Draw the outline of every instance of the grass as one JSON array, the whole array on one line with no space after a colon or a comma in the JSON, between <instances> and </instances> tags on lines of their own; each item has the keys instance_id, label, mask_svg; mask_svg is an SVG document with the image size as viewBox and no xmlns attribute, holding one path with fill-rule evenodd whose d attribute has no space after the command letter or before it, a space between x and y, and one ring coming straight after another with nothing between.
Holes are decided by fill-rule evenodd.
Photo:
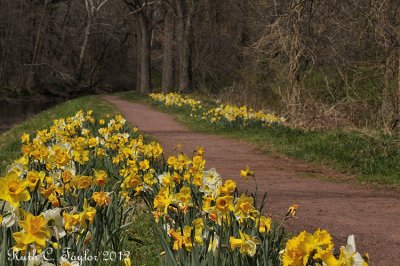
<instances>
[{"instance_id":1,"label":"grass","mask_svg":"<svg viewBox=\"0 0 400 266\"><path fill-rule=\"evenodd\" d=\"M88 110L90 109L95 110L94 116L103 116L107 114L117 114L117 109L94 96L88 96L65 102L33 116L24 122L0 134L0 173L4 173L6 166L10 164L15 159L20 155L20 147L21 149L20 136L25 132L31 134L38 130L41 130L47 128L52 125L52 121L57 118L72 116L78 111L83 109Z\"/></svg>"},{"instance_id":2,"label":"grass","mask_svg":"<svg viewBox=\"0 0 400 266\"><path fill-rule=\"evenodd\" d=\"M171 113L180 121L195 131L214 134L220 134L257 144L260 150L265 153L278 152L290 157L302 160L302 161L323 164L342 172L355 174L360 182L378 184L389 186L396 186L400 185L400 136L376 135L372 136L356 131L309 131L280 126L276 126L263 129L235 129L225 130L212 127L206 122L192 119L189 113L175 108L167 108L153 103L147 98L132 92L120 94L124 99L132 101L137 101L152 105L162 111Z\"/></svg>"},{"instance_id":3,"label":"grass","mask_svg":"<svg viewBox=\"0 0 400 266\"><path fill-rule=\"evenodd\" d=\"M21 153L20 137L24 132L32 134L36 131L50 127L54 119L57 118L72 116L79 110L94 110L93 116L98 118L107 116L107 114L112 115L118 114L118 109L95 96L88 96L65 102L33 116L24 122L1 134L0 135L0 176L5 173L6 166L19 157ZM128 238L126 246L126 250L131 252L132 265L158 265L161 247L153 233L151 225L151 218L139 208L135 215L134 219L139 222L132 225L128 230Z\"/></svg>"},{"instance_id":4,"label":"grass","mask_svg":"<svg viewBox=\"0 0 400 266\"><path fill-rule=\"evenodd\" d=\"M131 259L132 265L147 265L151 266L160 264L160 256L162 249L160 242L156 235L153 231L153 223L154 223L151 219L150 214L146 213L146 208L143 203L138 203L135 213L134 224L129 228L127 233L128 235L126 247L126 250L131 253Z\"/></svg>"}]
</instances>

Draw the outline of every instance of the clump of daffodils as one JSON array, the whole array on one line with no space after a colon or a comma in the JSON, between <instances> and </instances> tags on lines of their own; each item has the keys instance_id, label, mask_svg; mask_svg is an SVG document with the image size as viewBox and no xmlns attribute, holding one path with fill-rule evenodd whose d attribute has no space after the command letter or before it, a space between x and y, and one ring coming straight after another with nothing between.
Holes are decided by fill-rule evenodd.
<instances>
[{"instance_id":1,"label":"clump of daffodils","mask_svg":"<svg viewBox=\"0 0 400 266\"><path fill-rule=\"evenodd\" d=\"M153 93L149 94L150 98L154 101L162 104L168 107L183 108L188 108L192 111L194 112L198 111L202 109L202 105L201 101L196 100L184 95L178 94L180 93Z\"/></svg>"},{"instance_id":2,"label":"clump of daffodils","mask_svg":"<svg viewBox=\"0 0 400 266\"><path fill-rule=\"evenodd\" d=\"M182 108L186 108L191 112L191 116L207 122L217 127L228 128L261 128L277 124L281 124L285 122L285 119L272 113L266 113L261 110L257 111L245 106L240 107L228 104L226 105L222 104L216 108L206 109L201 101L195 100L188 96L175 93L170 93L166 94L162 93L151 93L149 95L152 100L167 107Z\"/></svg>"},{"instance_id":3,"label":"clump of daffodils","mask_svg":"<svg viewBox=\"0 0 400 266\"><path fill-rule=\"evenodd\" d=\"M217 265L223 265L238 264L241 259L254 263L270 260L279 263L280 244L283 237L283 230L273 223L270 217L262 213L262 206L256 206L255 197L238 192L236 182L230 179L224 181L215 168L206 169L203 149L199 147L192 157L179 153L167 159L167 163L161 173L157 175L157 182L142 195L152 208L153 217L157 225L159 235L166 253L165 260L170 262L175 261L182 265L200 264L204 265L213 261Z\"/></svg>"},{"instance_id":4,"label":"clump of daffodils","mask_svg":"<svg viewBox=\"0 0 400 266\"><path fill-rule=\"evenodd\" d=\"M90 111L81 111L72 117L56 119L51 127L37 132L33 135L25 134L21 135L22 156L9 166L4 176L0 177L0 234L3 241L0 254L0 265L7 265L7 252L10 248L17 254L23 255L27 254L40 256L43 251L51 246L54 251L46 257L61 263L63 249L68 247L70 252L80 257L89 251L91 256L99 256L104 251L122 251L124 240L122 232L132 223L132 216L135 210L132 201L133 195L155 183L156 167L161 160L162 148L157 142L146 143L136 131L127 126L124 118L120 115L97 120ZM124 258L126 262L130 258Z\"/></svg>"},{"instance_id":5,"label":"clump of daffodils","mask_svg":"<svg viewBox=\"0 0 400 266\"><path fill-rule=\"evenodd\" d=\"M317 229L313 234L303 231L298 235L288 240L286 247L281 253L283 266L300 265L314 265L337 266L368 266L368 255L362 256L357 252L353 235L348 236L347 245L340 248L339 256L335 257L334 254L334 245L332 241L332 238L326 230Z\"/></svg>"},{"instance_id":6,"label":"clump of daffodils","mask_svg":"<svg viewBox=\"0 0 400 266\"><path fill-rule=\"evenodd\" d=\"M285 121L283 118L279 117L274 114L270 113L265 113L262 111L256 111L252 109L245 106L239 107L232 105L223 105L223 104L218 107L211 109L203 113L202 119L217 126L221 126L226 128L235 127L244 128L249 127L258 128L265 127L269 126L273 124L280 124Z\"/></svg>"}]
</instances>

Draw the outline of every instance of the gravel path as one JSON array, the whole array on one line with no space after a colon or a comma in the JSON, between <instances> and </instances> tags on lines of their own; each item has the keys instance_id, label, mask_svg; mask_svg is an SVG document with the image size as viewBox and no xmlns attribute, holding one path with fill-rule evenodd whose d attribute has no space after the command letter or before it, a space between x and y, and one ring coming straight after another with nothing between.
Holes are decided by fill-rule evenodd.
<instances>
[{"instance_id":1,"label":"gravel path","mask_svg":"<svg viewBox=\"0 0 400 266\"><path fill-rule=\"evenodd\" d=\"M190 154L199 146L203 146L205 150L206 167L214 167L221 173L224 178L235 180L241 190L254 191L254 182L245 182L239 176L240 170L245 168L247 164L255 171L259 190L268 193L267 202L267 213L276 219L283 216L289 205L296 203L300 205L297 219L292 219L286 224L289 231L296 232L303 230L312 231L318 227L326 229L332 234L335 242L338 246L344 245L349 234L355 234L357 249L361 253L368 252L371 258L371 265L400 265L400 195L397 191L369 188L355 183L333 182L303 177L308 173L322 171L317 167L293 160L261 154L253 145L220 136L193 132L181 124L175 121L171 115L154 110L146 105L125 101L115 96L104 96L104 99L114 104L129 122L138 127L140 131L154 136L163 146L166 153L171 153L176 144L180 143L184 152Z\"/></svg>"}]
</instances>

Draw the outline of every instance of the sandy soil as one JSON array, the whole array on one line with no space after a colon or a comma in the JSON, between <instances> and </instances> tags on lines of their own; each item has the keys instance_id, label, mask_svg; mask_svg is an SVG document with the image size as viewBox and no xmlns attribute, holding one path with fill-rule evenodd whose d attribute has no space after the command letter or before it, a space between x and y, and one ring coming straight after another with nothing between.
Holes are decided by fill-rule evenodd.
<instances>
[{"instance_id":1,"label":"sandy soil","mask_svg":"<svg viewBox=\"0 0 400 266\"><path fill-rule=\"evenodd\" d=\"M318 167L293 160L262 154L253 145L220 136L192 132L182 125L175 121L171 115L154 110L147 106L122 100L115 96L105 96L104 99L116 105L128 121L134 125L138 126L140 130L155 137L163 146L167 153L171 153L176 144L180 143L184 152L191 154L199 146L203 146L205 150L205 157L209 168L214 167L227 179L232 179L236 181L240 189L253 191L255 187L254 182L246 182L239 176L240 170L245 168L247 164L255 171L259 190L267 193L267 213L276 219L282 218L290 204L299 204L298 218L290 220L286 225L289 231L298 232L305 230L312 231L318 227L326 229L331 233L337 246L344 245L349 234L355 234L357 249L361 253L369 252L371 260L371 265L400 265L400 194L396 191L366 187L352 182L332 182L314 178L306 178L307 173L321 172ZM328 171L329 176L333 171Z\"/></svg>"}]
</instances>

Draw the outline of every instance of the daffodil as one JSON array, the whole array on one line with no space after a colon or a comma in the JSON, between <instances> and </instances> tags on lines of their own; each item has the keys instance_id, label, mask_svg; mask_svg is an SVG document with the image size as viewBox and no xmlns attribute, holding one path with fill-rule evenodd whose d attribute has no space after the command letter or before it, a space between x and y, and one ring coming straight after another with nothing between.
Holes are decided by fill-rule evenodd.
<instances>
[{"instance_id":1,"label":"daffodil","mask_svg":"<svg viewBox=\"0 0 400 266\"><path fill-rule=\"evenodd\" d=\"M168 190L169 189L162 188L157 195L154 200L154 208L158 209L161 212L167 213L168 208L171 203L173 200L173 195L170 194Z\"/></svg>"},{"instance_id":2,"label":"daffodil","mask_svg":"<svg viewBox=\"0 0 400 266\"><path fill-rule=\"evenodd\" d=\"M139 162L139 166L142 171L148 170L150 166L149 163L150 162L146 159L144 160Z\"/></svg>"},{"instance_id":3,"label":"daffodil","mask_svg":"<svg viewBox=\"0 0 400 266\"><path fill-rule=\"evenodd\" d=\"M9 202L11 206L16 207L20 206L20 202L29 201L31 197L27 189L28 184L25 180L21 180L15 172L11 172L1 179L0 177L0 199Z\"/></svg>"},{"instance_id":4,"label":"daffodil","mask_svg":"<svg viewBox=\"0 0 400 266\"><path fill-rule=\"evenodd\" d=\"M110 194L109 192L94 192L92 196L92 199L96 202L97 206L101 206L100 207L109 205L111 201Z\"/></svg>"},{"instance_id":5,"label":"daffodil","mask_svg":"<svg viewBox=\"0 0 400 266\"><path fill-rule=\"evenodd\" d=\"M294 204L289 207L287 212L285 216L286 219L296 217L297 210L299 207L299 205L298 204Z\"/></svg>"},{"instance_id":6,"label":"daffodil","mask_svg":"<svg viewBox=\"0 0 400 266\"><path fill-rule=\"evenodd\" d=\"M287 241L286 247L283 253L282 260L284 266L295 265L304 265L311 259L320 259L330 264L327 265L334 265L335 259L332 254L333 245L330 234L325 230L318 229L312 234L305 231L301 232L299 235L292 238Z\"/></svg>"},{"instance_id":7,"label":"daffodil","mask_svg":"<svg viewBox=\"0 0 400 266\"><path fill-rule=\"evenodd\" d=\"M96 209L92 207L90 207L85 198L84 202L83 211L80 215L80 223L82 227L82 228L86 229L88 225L88 223L91 224L93 224L96 214Z\"/></svg>"},{"instance_id":8,"label":"daffodil","mask_svg":"<svg viewBox=\"0 0 400 266\"><path fill-rule=\"evenodd\" d=\"M203 192L207 195L214 196L214 197L217 195L219 187L222 185L222 179L221 175L217 172L215 168L211 168L210 170L206 171L203 172L203 174L201 190Z\"/></svg>"},{"instance_id":9,"label":"daffodil","mask_svg":"<svg viewBox=\"0 0 400 266\"><path fill-rule=\"evenodd\" d=\"M131 266L131 261L128 255L126 256L125 256L123 260L124 264L124 266Z\"/></svg>"},{"instance_id":10,"label":"daffodil","mask_svg":"<svg viewBox=\"0 0 400 266\"><path fill-rule=\"evenodd\" d=\"M82 164L86 164L89 160L89 151L87 150L81 149L77 149L73 151L73 160L78 163L84 165Z\"/></svg>"},{"instance_id":11,"label":"daffodil","mask_svg":"<svg viewBox=\"0 0 400 266\"><path fill-rule=\"evenodd\" d=\"M0 201L0 207L3 213L0 215L1 217L0 227L4 227L8 228L13 226L19 218L20 214L19 208L15 208L11 206L8 202Z\"/></svg>"},{"instance_id":12,"label":"daffodil","mask_svg":"<svg viewBox=\"0 0 400 266\"><path fill-rule=\"evenodd\" d=\"M236 182L235 182L232 180L226 180L224 184L224 185L219 188L219 193L223 195L229 195L233 193L235 191L236 187Z\"/></svg>"},{"instance_id":13,"label":"daffodil","mask_svg":"<svg viewBox=\"0 0 400 266\"><path fill-rule=\"evenodd\" d=\"M272 221L270 217L261 216L257 222L260 224L258 224L259 232L262 233L268 233L271 229L271 225Z\"/></svg>"},{"instance_id":14,"label":"daffodil","mask_svg":"<svg viewBox=\"0 0 400 266\"><path fill-rule=\"evenodd\" d=\"M192 225L194 226L195 230L195 235L194 239L195 243L199 245L203 245L203 240L202 235L204 227L204 223L202 218L198 218L192 221Z\"/></svg>"},{"instance_id":15,"label":"daffodil","mask_svg":"<svg viewBox=\"0 0 400 266\"><path fill-rule=\"evenodd\" d=\"M245 196L247 195L242 194L240 198L237 201L234 208L234 213L237 219L240 220L251 217L250 215L254 212L257 212L254 207L254 198L250 197Z\"/></svg>"},{"instance_id":16,"label":"daffodil","mask_svg":"<svg viewBox=\"0 0 400 266\"><path fill-rule=\"evenodd\" d=\"M103 170L97 171L95 169L94 173L95 172L94 176L94 180L100 187L104 187L104 186L108 179L108 177L107 173Z\"/></svg>"},{"instance_id":17,"label":"daffodil","mask_svg":"<svg viewBox=\"0 0 400 266\"><path fill-rule=\"evenodd\" d=\"M60 259L59 264L61 266L80 266L80 262L78 261L70 261L66 258L62 256Z\"/></svg>"},{"instance_id":18,"label":"daffodil","mask_svg":"<svg viewBox=\"0 0 400 266\"><path fill-rule=\"evenodd\" d=\"M45 172L41 171L40 173L35 171L28 171L27 174L26 178L27 184L31 192L32 191L36 188L38 182L41 181L39 182L43 181L43 180L45 176Z\"/></svg>"},{"instance_id":19,"label":"daffodil","mask_svg":"<svg viewBox=\"0 0 400 266\"><path fill-rule=\"evenodd\" d=\"M181 205L186 205L190 204L191 200L191 191L189 187L183 186L180 191L180 192L175 194L175 200Z\"/></svg>"},{"instance_id":20,"label":"daffodil","mask_svg":"<svg viewBox=\"0 0 400 266\"><path fill-rule=\"evenodd\" d=\"M90 176L75 176L74 180L74 184L77 189L85 189L89 187L92 183L93 182L93 178Z\"/></svg>"},{"instance_id":21,"label":"daffodil","mask_svg":"<svg viewBox=\"0 0 400 266\"><path fill-rule=\"evenodd\" d=\"M125 178L122 185L121 185L123 189L131 188L135 189L137 187L143 182L141 178L138 174L131 174Z\"/></svg>"},{"instance_id":22,"label":"daffodil","mask_svg":"<svg viewBox=\"0 0 400 266\"><path fill-rule=\"evenodd\" d=\"M173 229L170 229L169 232L170 235L174 241L173 245L173 249L176 250L178 250L184 248L187 250L191 250L193 245L191 239L192 226L185 226L183 229L183 234L179 232L177 232Z\"/></svg>"},{"instance_id":23,"label":"daffodil","mask_svg":"<svg viewBox=\"0 0 400 266\"><path fill-rule=\"evenodd\" d=\"M26 133L25 133L23 134L22 134L21 138L21 142L24 143L29 143L30 139L30 135Z\"/></svg>"},{"instance_id":24,"label":"daffodil","mask_svg":"<svg viewBox=\"0 0 400 266\"><path fill-rule=\"evenodd\" d=\"M216 204L215 206L216 210L223 214L227 214L227 212L234 209L233 202L234 197L232 196L224 196L222 197L218 197L216 200Z\"/></svg>"},{"instance_id":25,"label":"daffodil","mask_svg":"<svg viewBox=\"0 0 400 266\"><path fill-rule=\"evenodd\" d=\"M16 242L14 249L18 251L22 251L26 250L27 246L33 244L39 252L46 246L46 241L50 238L51 234L46 221L43 215L35 216L30 213L26 213L25 219L19 222L19 226L24 230L19 232L13 233L13 237Z\"/></svg>"},{"instance_id":26,"label":"daffodil","mask_svg":"<svg viewBox=\"0 0 400 266\"><path fill-rule=\"evenodd\" d=\"M70 213L64 212L63 215L65 231L66 230L69 232L74 232L78 230L78 226L80 223L80 218L81 218L80 214L76 213Z\"/></svg>"},{"instance_id":27,"label":"daffodil","mask_svg":"<svg viewBox=\"0 0 400 266\"><path fill-rule=\"evenodd\" d=\"M48 228L49 228L52 235L53 236L57 238L55 239L60 239L66 235L65 231L63 227L63 219L61 215L61 210L60 208L56 208L54 209L50 209L42 213L42 214L45 219L47 223Z\"/></svg>"},{"instance_id":28,"label":"daffodil","mask_svg":"<svg viewBox=\"0 0 400 266\"><path fill-rule=\"evenodd\" d=\"M249 166L247 166L246 169L240 171L240 176L245 178L247 180L249 176L253 176L254 178L255 174L254 176L254 171L250 170Z\"/></svg>"},{"instance_id":29,"label":"daffodil","mask_svg":"<svg viewBox=\"0 0 400 266\"><path fill-rule=\"evenodd\" d=\"M369 264L363 258L360 253L357 252L354 237L354 235L349 235L347 241L347 243L346 247L341 247L340 250L340 256L338 260L338 264L336 265L345 266L366 266Z\"/></svg>"},{"instance_id":30,"label":"daffodil","mask_svg":"<svg viewBox=\"0 0 400 266\"><path fill-rule=\"evenodd\" d=\"M239 248L239 250L241 254L245 254L250 256L254 256L257 250L257 246L260 242L260 241L242 232L238 232L240 233L240 238L230 237L230 245L232 250Z\"/></svg>"}]
</instances>

